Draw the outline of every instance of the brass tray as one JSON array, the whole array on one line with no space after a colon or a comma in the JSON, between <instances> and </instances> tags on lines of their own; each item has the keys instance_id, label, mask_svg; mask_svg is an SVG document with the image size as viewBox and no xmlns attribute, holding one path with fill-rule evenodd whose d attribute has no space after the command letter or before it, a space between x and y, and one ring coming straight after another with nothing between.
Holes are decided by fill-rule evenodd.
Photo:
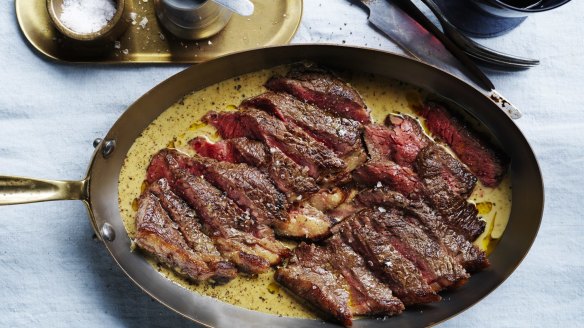
<instances>
[{"instance_id":1,"label":"brass tray","mask_svg":"<svg viewBox=\"0 0 584 328\"><path fill-rule=\"evenodd\" d=\"M197 41L189 41L178 39L160 27L156 18L153 0L132 0L132 11L137 14L136 20L119 39L119 43L112 46L111 51L98 57L90 57L80 54L75 48L63 41L63 37L54 27L48 15L46 0L15 0L17 19L22 32L31 45L42 54L57 61L73 62L118 64L131 63L198 63L230 53L260 47L287 44L296 32L301 20L303 4L302 0L254 0L255 12L251 17L243 17L234 14L228 24L222 31L211 38ZM144 28L139 23L144 16L148 21Z\"/></svg>"}]
</instances>

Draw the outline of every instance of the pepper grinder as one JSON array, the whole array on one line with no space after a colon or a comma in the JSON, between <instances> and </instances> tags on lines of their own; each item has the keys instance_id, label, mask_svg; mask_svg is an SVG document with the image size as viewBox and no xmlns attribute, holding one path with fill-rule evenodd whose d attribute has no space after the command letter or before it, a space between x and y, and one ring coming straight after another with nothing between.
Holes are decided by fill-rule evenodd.
<instances>
[{"instance_id":1,"label":"pepper grinder","mask_svg":"<svg viewBox=\"0 0 584 328\"><path fill-rule=\"evenodd\" d=\"M245 16L253 14L253 4L247 0L155 0L154 3L157 17L162 26L171 33L178 37L183 39L194 40L208 38L220 32L227 24L234 12Z\"/></svg>"}]
</instances>

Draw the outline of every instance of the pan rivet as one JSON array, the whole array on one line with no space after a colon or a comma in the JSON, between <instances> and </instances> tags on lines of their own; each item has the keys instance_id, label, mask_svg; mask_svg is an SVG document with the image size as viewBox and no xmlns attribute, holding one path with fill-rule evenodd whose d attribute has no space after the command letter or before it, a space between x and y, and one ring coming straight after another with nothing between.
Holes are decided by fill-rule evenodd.
<instances>
[{"instance_id":1,"label":"pan rivet","mask_svg":"<svg viewBox=\"0 0 584 328\"><path fill-rule=\"evenodd\" d=\"M104 224L101 228L101 235L103 239L111 242L112 241L115 239L115 232L112 226L108 223L104 223Z\"/></svg>"},{"instance_id":2,"label":"pan rivet","mask_svg":"<svg viewBox=\"0 0 584 328\"><path fill-rule=\"evenodd\" d=\"M116 144L115 140L108 140L104 142L101 150L103 157L106 158L112 153L116 145Z\"/></svg>"},{"instance_id":3,"label":"pan rivet","mask_svg":"<svg viewBox=\"0 0 584 328\"><path fill-rule=\"evenodd\" d=\"M93 146L94 148L98 146L102 141L104 139L98 138L96 138L93 142Z\"/></svg>"}]
</instances>

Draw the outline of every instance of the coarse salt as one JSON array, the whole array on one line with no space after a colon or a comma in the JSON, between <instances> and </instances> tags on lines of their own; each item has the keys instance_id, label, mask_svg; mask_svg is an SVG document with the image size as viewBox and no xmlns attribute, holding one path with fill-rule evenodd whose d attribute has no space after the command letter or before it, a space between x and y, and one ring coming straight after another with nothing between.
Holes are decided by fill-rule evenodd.
<instances>
[{"instance_id":1,"label":"coarse salt","mask_svg":"<svg viewBox=\"0 0 584 328\"><path fill-rule=\"evenodd\" d=\"M145 28L148 22L148 19L145 17L143 17L139 24L143 30Z\"/></svg>"},{"instance_id":2,"label":"coarse salt","mask_svg":"<svg viewBox=\"0 0 584 328\"><path fill-rule=\"evenodd\" d=\"M59 18L63 25L75 32L81 34L85 34L97 32L107 25L108 22L112 19L116 12L116 6L113 0L94 0L90 1L80 0L64 0L62 6L62 12Z\"/></svg>"}]
</instances>

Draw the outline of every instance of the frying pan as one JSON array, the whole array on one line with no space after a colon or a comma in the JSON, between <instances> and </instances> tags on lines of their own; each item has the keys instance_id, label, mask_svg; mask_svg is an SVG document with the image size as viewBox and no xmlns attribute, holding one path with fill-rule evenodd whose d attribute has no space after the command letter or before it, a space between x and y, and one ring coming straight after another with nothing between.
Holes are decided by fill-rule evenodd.
<instances>
[{"instance_id":1,"label":"frying pan","mask_svg":"<svg viewBox=\"0 0 584 328\"><path fill-rule=\"evenodd\" d=\"M487 270L475 274L465 286L441 295L450 300L408 310L400 315L385 320L365 319L355 321L354 327L380 327L390 325L405 327L429 326L448 319L473 305L495 289L512 273L526 255L536 236L541 220L544 200L543 182L536 159L530 146L516 125L491 99L456 77L434 67L400 55L369 49L329 45L293 45L259 49L233 54L194 66L175 75L146 93L126 110L102 140L96 140L96 149L91 159L86 178L80 181L56 181L4 176L0 176L0 205L56 200L81 200L86 204L93 228L117 263L132 281L152 297L178 313L204 326L269 327L283 326L292 327L334 327L333 323L323 323L317 320L280 317L240 308L187 290L165 278L150 265L140 253L130 251L131 242L124 227L118 207L118 178L125 156L140 133L165 110L188 93L195 91L229 78L263 69L304 60L309 60L334 68L374 74L396 79L422 88L458 104L470 115L482 123L511 158L512 208L508 225L500 242L489 258L492 264Z\"/></svg>"}]
</instances>

